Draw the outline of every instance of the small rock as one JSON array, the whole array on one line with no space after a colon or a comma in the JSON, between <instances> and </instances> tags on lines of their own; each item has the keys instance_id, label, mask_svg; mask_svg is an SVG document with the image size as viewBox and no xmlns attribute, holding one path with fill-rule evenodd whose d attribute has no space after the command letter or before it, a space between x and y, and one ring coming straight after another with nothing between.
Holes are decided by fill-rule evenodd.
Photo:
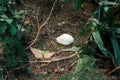
<instances>
[{"instance_id":1,"label":"small rock","mask_svg":"<svg viewBox=\"0 0 120 80\"><path fill-rule=\"evenodd\" d=\"M63 45L68 45L72 43L73 43L74 39L71 35L67 34L64 34L60 35L60 36L56 38L56 42Z\"/></svg>"}]
</instances>

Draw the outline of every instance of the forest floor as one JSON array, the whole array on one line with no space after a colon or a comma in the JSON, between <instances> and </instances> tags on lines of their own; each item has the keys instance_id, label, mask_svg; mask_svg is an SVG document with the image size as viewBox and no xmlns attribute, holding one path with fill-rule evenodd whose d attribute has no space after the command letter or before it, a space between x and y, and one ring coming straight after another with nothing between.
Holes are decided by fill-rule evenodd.
<instances>
[{"instance_id":1,"label":"forest floor","mask_svg":"<svg viewBox=\"0 0 120 80\"><path fill-rule=\"evenodd\" d=\"M56 52L62 49L70 48L73 46L72 44L68 46L63 46L59 44L55 41L56 37L57 37L62 34L67 33L73 36L75 41L84 27L85 24L92 15L95 10L96 10L97 6L93 3L89 2L89 1L84 3L81 8L77 11L74 10L72 3L68 0L67 2L63 3L59 1L57 1L50 17L46 24L43 26L38 26L45 22L49 15L54 2L54 0L33 0L35 1L29 0L23 1L25 2L21 2L25 5L24 6L20 6L19 5L20 9L25 9L30 12L29 13L28 16L29 16L30 28L32 28L28 31L26 31L27 35L26 33L27 46L32 43L36 36L38 31L38 27L42 27L41 28L39 32L39 36L35 42L31 47L41 50L44 50L52 52ZM30 64L29 69L32 74L32 76L28 77L23 75L19 76L18 76L17 80L36 80L41 76L39 75L44 75L45 80L49 77L53 77L51 78L54 80L64 74L66 74L74 70L78 57L76 56L63 60L61 60L54 62L43 63L39 62L41 60L36 59L33 54L33 53L28 50L29 53L28 53L30 61L37 61L35 62L30 62ZM81 39L78 45L80 46L81 45L86 42L89 36L89 32L83 39ZM72 52L63 52L59 55L62 57L67 56L72 54ZM114 77L113 78L107 80L118 80Z\"/></svg>"}]
</instances>

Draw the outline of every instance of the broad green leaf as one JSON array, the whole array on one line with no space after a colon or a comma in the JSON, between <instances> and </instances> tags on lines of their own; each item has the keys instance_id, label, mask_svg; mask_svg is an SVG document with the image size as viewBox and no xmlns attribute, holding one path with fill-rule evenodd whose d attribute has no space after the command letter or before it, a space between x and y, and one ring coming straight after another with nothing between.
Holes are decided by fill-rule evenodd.
<instances>
[{"instance_id":1,"label":"broad green leaf","mask_svg":"<svg viewBox=\"0 0 120 80\"><path fill-rule=\"evenodd\" d=\"M116 35L117 38L120 38L120 35Z\"/></svg>"},{"instance_id":2,"label":"broad green leaf","mask_svg":"<svg viewBox=\"0 0 120 80\"><path fill-rule=\"evenodd\" d=\"M20 24L17 24L17 29L20 30L21 26Z\"/></svg>"},{"instance_id":3,"label":"broad green leaf","mask_svg":"<svg viewBox=\"0 0 120 80\"><path fill-rule=\"evenodd\" d=\"M7 26L2 26L4 27L0 27L0 34L3 33L5 33L5 31L7 28Z\"/></svg>"},{"instance_id":4,"label":"broad green leaf","mask_svg":"<svg viewBox=\"0 0 120 80\"><path fill-rule=\"evenodd\" d=\"M116 37L114 32L112 32L112 35L110 37L112 44L114 52L116 62L119 67L120 65L120 49L119 44Z\"/></svg>"},{"instance_id":5,"label":"broad green leaf","mask_svg":"<svg viewBox=\"0 0 120 80\"><path fill-rule=\"evenodd\" d=\"M81 5L85 0L72 0L73 5L76 11L77 10L79 9Z\"/></svg>"},{"instance_id":6,"label":"broad green leaf","mask_svg":"<svg viewBox=\"0 0 120 80\"><path fill-rule=\"evenodd\" d=\"M107 12L109 8L110 7L104 7L104 11Z\"/></svg>"},{"instance_id":7,"label":"broad green leaf","mask_svg":"<svg viewBox=\"0 0 120 80\"><path fill-rule=\"evenodd\" d=\"M9 24L11 24L13 20L14 19L5 19L5 21Z\"/></svg>"},{"instance_id":8,"label":"broad green leaf","mask_svg":"<svg viewBox=\"0 0 120 80\"><path fill-rule=\"evenodd\" d=\"M12 25L11 29L10 30L11 35L15 36L17 32L17 29L15 25Z\"/></svg>"},{"instance_id":9,"label":"broad green leaf","mask_svg":"<svg viewBox=\"0 0 120 80\"><path fill-rule=\"evenodd\" d=\"M9 24L11 24L13 20L14 19L5 19L1 18L0 21L4 22L5 21Z\"/></svg>"},{"instance_id":10,"label":"broad green leaf","mask_svg":"<svg viewBox=\"0 0 120 80\"><path fill-rule=\"evenodd\" d=\"M10 18L4 19L6 18L0 18L0 21L3 22L5 21L9 24L11 24L13 20L14 19L8 19ZM5 17L5 16L4 15L4 17Z\"/></svg>"},{"instance_id":11,"label":"broad green leaf","mask_svg":"<svg viewBox=\"0 0 120 80\"><path fill-rule=\"evenodd\" d=\"M12 16L17 19L19 19L23 18L23 16L17 15Z\"/></svg>"},{"instance_id":12,"label":"broad green leaf","mask_svg":"<svg viewBox=\"0 0 120 80\"><path fill-rule=\"evenodd\" d=\"M0 22L4 22L6 20L4 19L0 19Z\"/></svg>"},{"instance_id":13,"label":"broad green leaf","mask_svg":"<svg viewBox=\"0 0 120 80\"><path fill-rule=\"evenodd\" d=\"M103 43L102 39L98 30L97 30L92 33L92 34L95 41L99 48L103 54L112 58L113 60L113 55L106 49Z\"/></svg>"},{"instance_id":14,"label":"broad green leaf","mask_svg":"<svg viewBox=\"0 0 120 80\"><path fill-rule=\"evenodd\" d=\"M26 12L24 10L20 10L17 14L24 14Z\"/></svg>"},{"instance_id":15,"label":"broad green leaf","mask_svg":"<svg viewBox=\"0 0 120 80\"><path fill-rule=\"evenodd\" d=\"M114 9L113 8L109 8L109 10L108 10L106 18L108 19L108 26L111 27L111 24L112 26L115 20L114 15L113 11L114 13Z\"/></svg>"},{"instance_id":16,"label":"broad green leaf","mask_svg":"<svg viewBox=\"0 0 120 80\"><path fill-rule=\"evenodd\" d=\"M3 14L5 15L0 15L1 18L8 19L7 15Z\"/></svg>"},{"instance_id":17,"label":"broad green leaf","mask_svg":"<svg viewBox=\"0 0 120 80\"><path fill-rule=\"evenodd\" d=\"M5 31L7 28L7 24L5 22L1 22L0 25L0 34L5 33Z\"/></svg>"},{"instance_id":18,"label":"broad green leaf","mask_svg":"<svg viewBox=\"0 0 120 80\"><path fill-rule=\"evenodd\" d=\"M114 31L115 33L120 34L120 28L115 28Z\"/></svg>"},{"instance_id":19,"label":"broad green leaf","mask_svg":"<svg viewBox=\"0 0 120 80\"><path fill-rule=\"evenodd\" d=\"M6 11L8 9L4 6L0 6L0 11Z\"/></svg>"}]
</instances>

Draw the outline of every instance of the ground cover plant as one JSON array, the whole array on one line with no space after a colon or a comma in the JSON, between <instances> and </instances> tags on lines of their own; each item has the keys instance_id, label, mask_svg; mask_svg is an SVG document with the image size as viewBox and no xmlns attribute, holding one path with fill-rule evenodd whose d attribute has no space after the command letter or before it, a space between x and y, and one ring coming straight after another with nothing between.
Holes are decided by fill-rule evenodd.
<instances>
[{"instance_id":1,"label":"ground cover plant","mask_svg":"<svg viewBox=\"0 0 120 80\"><path fill-rule=\"evenodd\" d=\"M115 16L119 14L120 7L120 3L119 0L95 0L95 3L98 4L98 8L93 14L88 22L85 26L85 29L81 32L79 38L78 37L78 41L75 42L75 44L76 46L81 37L83 37L88 30L91 30L90 38L89 39L87 43L87 45L85 42L84 46L85 44L87 48L87 50L89 50L84 53L88 53L90 48L90 54L94 54L98 52L96 52L96 47L98 47L101 52L101 53L110 58L113 60L114 67L118 69L119 69L120 63L120 54L119 39L119 35L120 23L116 21L120 21L119 20L118 16ZM80 4L84 2L84 0L82 2L81 0L75 1L73 0L73 3L76 10L78 10Z\"/></svg>"},{"instance_id":2,"label":"ground cover plant","mask_svg":"<svg viewBox=\"0 0 120 80\"><path fill-rule=\"evenodd\" d=\"M24 33L25 20L24 17L25 11L22 10L18 11L14 8L14 6L16 3L16 1L12 0L0 0L0 43L1 47L0 58L0 80L7 80L11 79L11 75L19 75L21 73L27 73L28 71L27 66L29 66L25 64L28 64L28 58L25 50L24 49L23 43L24 37L23 39Z\"/></svg>"}]
</instances>

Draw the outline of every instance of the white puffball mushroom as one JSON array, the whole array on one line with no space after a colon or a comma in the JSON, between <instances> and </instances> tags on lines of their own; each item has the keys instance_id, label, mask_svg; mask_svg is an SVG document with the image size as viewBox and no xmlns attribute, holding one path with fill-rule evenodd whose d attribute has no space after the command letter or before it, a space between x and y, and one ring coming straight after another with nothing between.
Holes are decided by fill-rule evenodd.
<instances>
[{"instance_id":1,"label":"white puffball mushroom","mask_svg":"<svg viewBox=\"0 0 120 80\"><path fill-rule=\"evenodd\" d=\"M74 39L71 35L67 34L63 34L61 35L56 38L56 42L63 45L68 45L72 43L73 43Z\"/></svg>"}]
</instances>

